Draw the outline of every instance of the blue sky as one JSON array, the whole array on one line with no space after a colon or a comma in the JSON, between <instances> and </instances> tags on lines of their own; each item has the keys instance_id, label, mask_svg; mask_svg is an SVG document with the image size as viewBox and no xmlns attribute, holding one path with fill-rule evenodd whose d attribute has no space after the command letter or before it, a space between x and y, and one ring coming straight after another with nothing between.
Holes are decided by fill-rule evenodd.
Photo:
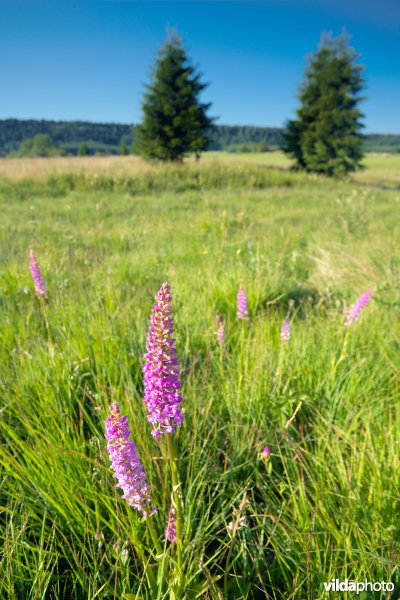
<instances>
[{"instance_id":1,"label":"blue sky","mask_svg":"<svg viewBox=\"0 0 400 600\"><path fill-rule=\"evenodd\" d=\"M364 105L366 132L400 133L400 0L327 0L189 1L82 0L78 1L0 0L0 117L59 119L130 123L140 121L140 106L144 83L148 81L156 52L164 40L167 25L176 27L183 36L189 54L210 84L203 98L213 103L211 113L222 124L246 124L266 126L281 126L292 116L297 104L296 95L308 54L316 48L322 31L332 31L336 36L344 26L352 36L352 44L362 56L361 61L366 66L367 98Z\"/></svg>"}]
</instances>

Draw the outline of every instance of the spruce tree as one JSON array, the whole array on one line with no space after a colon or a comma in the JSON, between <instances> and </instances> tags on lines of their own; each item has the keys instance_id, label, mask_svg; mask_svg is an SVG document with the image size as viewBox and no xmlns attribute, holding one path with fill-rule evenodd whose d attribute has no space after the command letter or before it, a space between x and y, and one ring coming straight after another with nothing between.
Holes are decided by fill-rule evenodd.
<instances>
[{"instance_id":1,"label":"spruce tree","mask_svg":"<svg viewBox=\"0 0 400 600\"><path fill-rule=\"evenodd\" d=\"M136 128L137 134L136 150L145 158L166 161L181 161L186 154L194 153L197 157L209 146L212 121L206 114L211 104L203 103L199 99L201 92L208 86L200 81L201 76L190 63L180 38L175 34L170 34L165 44L159 52L155 65L152 83L147 88L142 106L143 116L142 123Z\"/></svg>"},{"instance_id":2,"label":"spruce tree","mask_svg":"<svg viewBox=\"0 0 400 600\"><path fill-rule=\"evenodd\" d=\"M125 139L123 138L121 138L119 145L119 147L118 152L120 156L125 156L129 154L129 152L127 144Z\"/></svg>"},{"instance_id":3,"label":"spruce tree","mask_svg":"<svg viewBox=\"0 0 400 600\"><path fill-rule=\"evenodd\" d=\"M322 36L319 50L311 56L305 75L305 80L299 93L300 107L297 111L297 118L288 122L285 134L284 151L296 160L297 166L311 172L322 173L332 176L342 176L359 168L363 155L363 142L361 131L363 126L361 122L362 114L358 106L361 100L360 93L363 88L362 66L356 63L358 56L349 43L348 35L344 32L334 39L330 34Z\"/></svg>"},{"instance_id":4,"label":"spruce tree","mask_svg":"<svg viewBox=\"0 0 400 600\"><path fill-rule=\"evenodd\" d=\"M88 147L86 143L83 142L79 144L78 151L78 156L87 156L89 155L89 151Z\"/></svg>"}]
</instances>

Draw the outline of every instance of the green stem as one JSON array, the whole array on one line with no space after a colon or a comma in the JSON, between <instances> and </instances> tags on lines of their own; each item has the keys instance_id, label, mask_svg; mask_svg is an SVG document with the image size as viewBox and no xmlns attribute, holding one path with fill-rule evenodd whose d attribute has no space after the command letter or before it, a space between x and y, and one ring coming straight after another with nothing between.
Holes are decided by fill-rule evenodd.
<instances>
[{"instance_id":1,"label":"green stem","mask_svg":"<svg viewBox=\"0 0 400 600\"><path fill-rule=\"evenodd\" d=\"M243 366L244 349L245 343L245 322L243 319L241 322L240 347L240 351L241 367Z\"/></svg>"},{"instance_id":2,"label":"green stem","mask_svg":"<svg viewBox=\"0 0 400 600\"><path fill-rule=\"evenodd\" d=\"M278 389L280 389L282 378L282 373L284 354L284 350L285 342L281 342L280 347L279 358L278 362L277 375L277 385Z\"/></svg>"},{"instance_id":3,"label":"green stem","mask_svg":"<svg viewBox=\"0 0 400 600\"><path fill-rule=\"evenodd\" d=\"M231 559L232 554L238 526L238 522L236 520L233 528L231 542L229 548L227 558L225 569L224 578L224 595L227 600L228 598L228 578Z\"/></svg>"},{"instance_id":4,"label":"green stem","mask_svg":"<svg viewBox=\"0 0 400 600\"><path fill-rule=\"evenodd\" d=\"M135 549L144 567L148 581L154 596L157 592L157 584L156 579L152 570L151 566L148 561L147 562L140 547L141 546L136 546L136 544L134 544Z\"/></svg>"},{"instance_id":5,"label":"green stem","mask_svg":"<svg viewBox=\"0 0 400 600\"><path fill-rule=\"evenodd\" d=\"M347 351L347 348L349 336L349 328L347 327L340 355L337 361L334 361L333 364L331 374L331 379L334 380L336 376L338 366L339 366L341 362L345 359Z\"/></svg>"},{"instance_id":6,"label":"green stem","mask_svg":"<svg viewBox=\"0 0 400 600\"><path fill-rule=\"evenodd\" d=\"M158 574L158 591L157 600L160 600L162 596L163 590L163 585L165 569L166 564L166 562L168 567L168 551L166 541L165 541L163 554L162 557L161 564L159 565Z\"/></svg>"},{"instance_id":7,"label":"green stem","mask_svg":"<svg viewBox=\"0 0 400 600\"><path fill-rule=\"evenodd\" d=\"M238 402L240 405L242 389L242 385L244 366L244 349L245 343L244 345L245 331L245 324L244 320L241 320L240 340L239 349L239 363L237 380L238 398Z\"/></svg>"},{"instance_id":8,"label":"green stem","mask_svg":"<svg viewBox=\"0 0 400 600\"><path fill-rule=\"evenodd\" d=\"M52 338L48 320L47 316L45 300L42 298L40 298L40 302L41 310L48 338L48 342L51 354L52 354L54 350Z\"/></svg>"},{"instance_id":9,"label":"green stem","mask_svg":"<svg viewBox=\"0 0 400 600\"><path fill-rule=\"evenodd\" d=\"M177 541L176 545L177 555L178 579L178 590L182 589L181 581L182 583L182 518L181 487L177 465L174 443L172 434L166 434L167 442L167 451L171 467L171 476L173 488L173 501L176 517L176 533Z\"/></svg>"},{"instance_id":10,"label":"green stem","mask_svg":"<svg viewBox=\"0 0 400 600\"><path fill-rule=\"evenodd\" d=\"M145 567L146 574L149 582L149 584L152 590L153 595L157 593L158 593L158 591L156 579L151 567L151 565L147 563Z\"/></svg>"},{"instance_id":11,"label":"green stem","mask_svg":"<svg viewBox=\"0 0 400 600\"><path fill-rule=\"evenodd\" d=\"M155 530L153 525L152 518L152 514L146 519L146 523L152 539L156 552L156 559L158 563L157 576L157 583L153 572L150 566L146 567L147 576L148 576L150 585L152 589L153 595L155 598L155 593L157 594L157 598L159 598L162 591L164 575L165 555L165 547L164 551L159 541Z\"/></svg>"},{"instance_id":12,"label":"green stem","mask_svg":"<svg viewBox=\"0 0 400 600\"><path fill-rule=\"evenodd\" d=\"M156 549L157 554L160 558L163 553L163 551L158 539L151 520L151 516L149 516L146 520L147 526L149 531L152 538L152 540Z\"/></svg>"}]
</instances>

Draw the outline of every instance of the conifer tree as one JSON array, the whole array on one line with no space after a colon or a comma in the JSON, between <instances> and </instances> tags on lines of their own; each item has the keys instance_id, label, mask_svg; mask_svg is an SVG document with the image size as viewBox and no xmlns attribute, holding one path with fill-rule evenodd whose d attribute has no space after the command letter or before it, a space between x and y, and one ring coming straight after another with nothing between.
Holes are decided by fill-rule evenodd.
<instances>
[{"instance_id":1,"label":"conifer tree","mask_svg":"<svg viewBox=\"0 0 400 600\"><path fill-rule=\"evenodd\" d=\"M78 156L87 156L89 155L89 151L88 147L86 143L83 142L79 144L78 151Z\"/></svg>"},{"instance_id":2,"label":"conifer tree","mask_svg":"<svg viewBox=\"0 0 400 600\"><path fill-rule=\"evenodd\" d=\"M125 156L129 154L129 152L127 144L125 139L123 138L121 138L119 145L119 147L118 152L120 156Z\"/></svg>"},{"instance_id":3,"label":"conifer tree","mask_svg":"<svg viewBox=\"0 0 400 600\"><path fill-rule=\"evenodd\" d=\"M210 141L210 133L213 121L206 114L211 104L203 103L199 99L201 92L208 86L200 81L201 76L190 63L181 39L173 32L159 52L155 65L152 83L147 88L142 106L143 116L142 123L136 128L137 134L136 150L145 158L166 161L181 161L185 155L192 153L199 157L201 152L207 148Z\"/></svg>"},{"instance_id":4,"label":"conifer tree","mask_svg":"<svg viewBox=\"0 0 400 600\"><path fill-rule=\"evenodd\" d=\"M363 88L362 66L356 63L358 56L353 48L349 44L349 37L344 31L340 36L322 35L318 51L311 56L305 75L305 80L299 93L300 107L297 111L297 118L288 122L285 134L284 151L296 160L297 166L311 172L322 173L333 176L342 176L359 168L363 155L363 141L361 133L362 125L361 120L363 116L358 106L361 100L360 93Z\"/></svg>"}]
</instances>

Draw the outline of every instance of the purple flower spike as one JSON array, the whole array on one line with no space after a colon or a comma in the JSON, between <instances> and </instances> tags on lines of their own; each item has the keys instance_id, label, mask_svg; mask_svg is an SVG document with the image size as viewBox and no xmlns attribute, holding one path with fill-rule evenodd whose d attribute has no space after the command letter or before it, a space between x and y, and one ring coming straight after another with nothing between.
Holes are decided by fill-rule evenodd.
<instances>
[{"instance_id":1,"label":"purple flower spike","mask_svg":"<svg viewBox=\"0 0 400 600\"><path fill-rule=\"evenodd\" d=\"M152 310L146 348L145 363L143 367L144 379L144 399L148 406L149 412L148 419L154 427L151 433L154 437L159 437L164 433L173 433L176 426L181 425L184 416L178 408L181 402L178 361L174 356L177 352L173 345L176 340L170 336L174 333L171 303L170 286L167 282L163 284L156 297L156 301Z\"/></svg>"},{"instance_id":2,"label":"purple flower spike","mask_svg":"<svg viewBox=\"0 0 400 600\"><path fill-rule=\"evenodd\" d=\"M41 299L46 299L48 294L47 293L47 289L38 263L35 255L32 249L30 249L29 254L29 266L35 289L36 295Z\"/></svg>"},{"instance_id":3,"label":"purple flower spike","mask_svg":"<svg viewBox=\"0 0 400 600\"><path fill-rule=\"evenodd\" d=\"M224 326L221 318L220 315L216 315L216 319L218 326L218 330L216 334L218 343L220 347L223 347L225 342L225 337Z\"/></svg>"},{"instance_id":4,"label":"purple flower spike","mask_svg":"<svg viewBox=\"0 0 400 600\"><path fill-rule=\"evenodd\" d=\"M267 445L266 448L265 446L262 452L262 456L265 458L269 458L270 454L270 449Z\"/></svg>"},{"instance_id":5,"label":"purple flower spike","mask_svg":"<svg viewBox=\"0 0 400 600\"><path fill-rule=\"evenodd\" d=\"M290 320L287 316L282 323L280 337L281 335L281 341L285 343L289 341L291 332Z\"/></svg>"},{"instance_id":6,"label":"purple flower spike","mask_svg":"<svg viewBox=\"0 0 400 600\"><path fill-rule=\"evenodd\" d=\"M108 442L107 447L111 463L111 468L115 473L113 477L118 480L116 487L121 488L124 492L122 497L128 501L129 505L141 511L145 516L158 511L151 507L150 488L146 481L146 476L144 472L143 466L138 456L135 443L129 439L130 434L128 420L126 416L120 416L120 409L118 403L113 403L110 407L110 414L105 423L106 430L105 435Z\"/></svg>"},{"instance_id":7,"label":"purple flower spike","mask_svg":"<svg viewBox=\"0 0 400 600\"><path fill-rule=\"evenodd\" d=\"M347 314L346 320L344 324L346 326L351 326L359 317L362 310L363 310L370 300L373 292L369 289L359 297L357 301L353 305L350 309Z\"/></svg>"},{"instance_id":8,"label":"purple flower spike","mask_svg":"<svg viewBox=\"0 0 400 600\"><path fill-rule=\"evenodd\" d=\"M248 320L248 303L246 295L242 285L240 285L237 294L237 317L242 320Z\"/></svg>"},{"instance_id":9,"label":"purple flower spike","mask_svg":"<svg viewBox=\"0 0 400 600\"><path fill-rule=\"evenodd\" d=\"M165 535L166 539L170 541L172 543L176 543L177 541L176 526L176 515L175 510L172 506L169 511L168 517L167 519L165 531Z\"/></svg>"}]
</instances>

